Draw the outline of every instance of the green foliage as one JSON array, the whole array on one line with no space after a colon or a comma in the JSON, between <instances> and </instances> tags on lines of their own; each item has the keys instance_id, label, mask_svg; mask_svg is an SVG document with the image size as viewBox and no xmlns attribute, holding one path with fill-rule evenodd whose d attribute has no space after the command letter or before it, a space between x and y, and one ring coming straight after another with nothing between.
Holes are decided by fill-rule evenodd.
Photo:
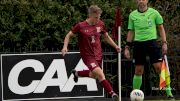
<instances>
[{"instance_id":1,"label":"green foliage","mask_svg":"<svg viewBox=\"0 0 180 101\"><path fill-rule=\"evenodd\" d=\"M135 0L0 0L0 13L1 11L0 20L0 26L1 24L0 31L0 49L2 50L12 48L19 49L38 48L42 50L49 48L57 48L61 49L62 47L64 38L66 34L71 28L74 24L87 18L87 9L91 4L96 4L102 8L103 12L101 17L105 22L108 30L111 35L112 28L114 23L115 11L118 5L121 9L122 19L122 45L126 44L125 40L127 31L127 26L128 16L130 12L136 9ZM166 31L168 34L168 40L170 41L176 37L178 41L178 34L180 31L179 25L180 21L180 11L179 0L154 0L150 1L150 5L159 10L162 15L164 19L165 23L164 23ZM70 43L70 46L76 45L77 39L74 37ZM179 48L175 44L174 47ZM173 44L173 40L172 43Z\"/></svg>"},{"instance_id":2,"label":"green foliage","mask_svg":"<svg viewBox=\"0 0 180 101\"><path fill-rule=\"evenodd\" d=\"M91 4L95 4L99 5L104 10L103 15L103 18L107 18L105 20L110 29L112 26L114 14L110 14L115 10L114 7L113 3L109 3L108 1L94 0L79 0L69 1L63 0L65 1L57 0L4 0L0 2L0 10L1 14L0 19L0 26L1 24L0 31L0 41L2 44L0 45L0 49L17 48L15 49L22 48L26 49L29 48L39 48L43 50L43 49L50 48L62 48L62 46L63 40L66 34L74 24L78 22L86 19L87 15L87 9ZM71 42L70 44L75 44L76 42L76 38L74 38Z\"/></svg>"}]
</instances>

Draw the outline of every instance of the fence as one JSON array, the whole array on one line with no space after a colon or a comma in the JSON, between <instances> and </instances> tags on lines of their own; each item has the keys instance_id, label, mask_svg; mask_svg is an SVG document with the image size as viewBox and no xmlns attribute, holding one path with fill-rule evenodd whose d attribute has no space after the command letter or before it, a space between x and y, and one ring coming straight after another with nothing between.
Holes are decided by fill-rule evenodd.
<instances>
[{"instance_id":1,"label":"fence","mask_svg":"<svg viewBox=\"0 0 180 101\"><path fill-rule=\"evenodd\" d=\"M104 48L104 51L103 56L104 54L103 63L104 71L106 75L106 77L111 83L112 84L115 91L116 92L118 92L118 68L117 61L118 63L117 54L112 48ZM147 62L145 66L145 72L143 75L143 83L141 88L144 92L146 97L147 96L151 96L153 97L155 96L164 95L166 91L162 91L154 89L154 88L158 88L159 84L159 76L155 72L151 65L150 65L148 61ZM132 60L130 59L124 59L122 54L121 69L121 80L122 88L121 86L122 92L122 97L129 97L129 95L132 89L132 81L134 74L134 65ZM171 81L172 90L173 94L177 95L180 94L180 55L176 56L169 56L168 59L171 75L172 83ZM61 50L57 48L46 49L36 48L26 48L18 49L14 48L10 48L8 49L2 49L4 50L0 53L24 53L47 52L57 52ZM72 47L73 51L78 51L76 46L74 47ZM109 97L106 92L106 97ZM176 50L176 52L179 52L179 50Z\"/></svg>"}]
</instances>

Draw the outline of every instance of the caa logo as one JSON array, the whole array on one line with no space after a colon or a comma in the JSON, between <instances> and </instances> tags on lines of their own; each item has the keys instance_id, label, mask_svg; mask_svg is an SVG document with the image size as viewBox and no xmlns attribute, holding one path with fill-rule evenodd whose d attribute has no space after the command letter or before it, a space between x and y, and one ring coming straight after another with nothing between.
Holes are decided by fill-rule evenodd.
<instances>
[{"instance_id":1,"label":"caa logo","mask_svg":"<svg viewBox=\"0 0 180 101\"><path fill-rule=\"evenodd\" d=\"M79 53L74 54L74 53L70 54L66 54L68 55L65 62L65 59L59 54L48 54L43 53L39 54L32 55L32 54L25 56L27 55L1 55L1 72L3 76L2 83L3 92L6 92L6 94L2 94L3 99L7 100L12 99L16 99L20 100L20 98L24 98L23 100L27 98L39 98L50 98L54 97L53 95L59 94L60 95L55 97L63 97L63 98L68 97L76 97L77 93L75 92L78 92L78 94L82 93L82 95L78 95L78 97L82 96L91 97L91 96L96 97L104 96L103 90L99 85L95 79L87 78L79 78L78 82L76 84L73 79L73 74L70 73L71 70L75 68L77 70L84 70L88 69L81 59L80 58ZM33 73L40 74L42 74L42 78L29 79L29 76L34 76L31 74L29 74L25 76L23 75L24 71L28 71L30 67L33 71ZM47 89L51 87L56 87L57 91L50 95L47 90ZM81 85L82 86L87 88L86 92L74 91L81 88ZM31 81L25 84L27 85L23 85L19 82L23 82L27 80ZM75 64L74 67L69 66L69 64L74 64L72 63L76 63ZM73 58L77 60L74 62ZM54 75L58 75L55 78ZM23 81L22 79L21 77L23 77ZM91 94L88 92L92 92ZM48 59L45 61L43 60Z\"/></svg>"},{"instance_id":2,"label":"caa logo","mask_svg":"<svg viewBox=\"0 0 180 101\"><path fill-rule=\"evenodd\" d=\"M57 59L53 60L53 61L46 72L45 71L43 64L40 61L32 59L26 59L28 60L24 60L16 64L12 69L9 74L8 81L8 85L11 91L17 94L28 94L33 92L34 93L43 93L49 85L50 86L59 86L59 90L62 92L71 92L74 86L77 85L86 85L88 89L88 91L95 91L99 90L97 88L96 82L94 79L86 78L80 78L77 84L73 80L73 76L72 74L68 80L67 74L66 67L63 59ZM22 70L27 69L25 68L29 67L33 68L35 72L45 72L45 73L41 80L33 80L29 85L24 87L19 85L18 82L18 78ZM78 63L77 67L83 66L83 64L82 60ZM59 78L54 79L52 78L57 71L58 77Z\"/></svg>"}]
</instances>

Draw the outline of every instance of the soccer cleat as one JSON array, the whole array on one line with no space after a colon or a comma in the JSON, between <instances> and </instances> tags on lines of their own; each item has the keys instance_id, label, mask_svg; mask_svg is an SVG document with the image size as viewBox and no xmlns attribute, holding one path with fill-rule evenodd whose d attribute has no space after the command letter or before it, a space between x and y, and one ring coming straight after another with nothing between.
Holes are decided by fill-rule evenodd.
<instances>
[{"instance_id":1,"label":"soccer cleat","mask_svg":"<svg viewBox=\"0 0 180 101\"><path fill-rule=\"evenodd\" d=\"M172 96L167 96L167 99L171 101L175 101L175 100L174 96L170 95Z\"/></svg>"},{"instance_id":2,"label":"soccer cleat","mask_svg":"<svg viewBox=\"0 0 180 101\"><path fill-rule=\"evenodd\" d=\"M73 79L75 80L73 81L77 83L78 81L78 76L76 74L76 70L74 69L70 72L73 73L74 77Z\"/></svg>"},{"instance_id":3,"label":"soccer cleat","mask_svg":"<svg viewBox=\"0 0 180 101\"><path fill-rule=\"evenodd\" d=\"M112 96L112 101L119 101L119 98L117 94L113 93Z\"/></svg>"}]
</instances>

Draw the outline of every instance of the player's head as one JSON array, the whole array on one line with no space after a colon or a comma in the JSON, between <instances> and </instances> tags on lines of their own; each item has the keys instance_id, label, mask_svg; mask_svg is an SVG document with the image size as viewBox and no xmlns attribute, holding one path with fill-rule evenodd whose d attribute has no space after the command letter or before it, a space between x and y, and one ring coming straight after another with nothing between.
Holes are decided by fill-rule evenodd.
<instances>
[{"instance_id":1,"label":"player's head","mask_svg":"<svg viewBox=\"0 0 180 101\"><path fill-rule=\"evenodd\" d=\"M136 0L137 2L138 8L143 8L147 6L148 5L148 1L150 0Z\"/></svg>"},{"instance_id":2,"label":"player's head","mask_svg":"<svg viewBox=\"0 0 180 101\"><path fill-rule=\"evenodd\" d=\"M100 17L102 13L101 7L100 9L97 5L91 5L88 9L88 14L90 21L94 24L96 24L100 18Z\"/></svg>"}]
</instances>

